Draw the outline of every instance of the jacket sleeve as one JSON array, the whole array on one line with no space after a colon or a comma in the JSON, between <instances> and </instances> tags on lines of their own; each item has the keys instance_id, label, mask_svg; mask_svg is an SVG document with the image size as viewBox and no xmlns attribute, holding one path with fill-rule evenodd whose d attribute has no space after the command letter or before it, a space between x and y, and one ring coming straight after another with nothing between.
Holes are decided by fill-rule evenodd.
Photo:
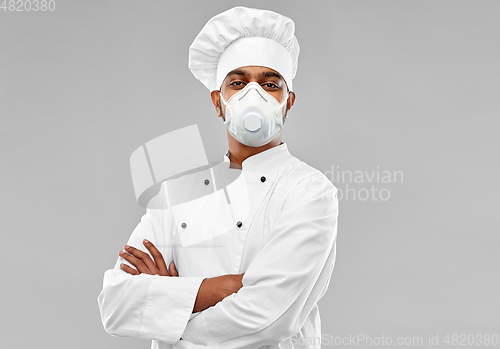
<instances>
[{"instance_id":1,"label":"jacket sleeve","mask_svg":"<svg viewBox=\"0 0 500 349\"><path fill-rule=\"evenodd\" d=\"M257 348L264 345L277 344L298 333L315 305L325 293L328 286L335 262L338 208L337 190L329 180L321 174L310 176L302 180L288 193L278 218L267 242L251 263L242 280L243 286L237 293L225 298L214 306L203 311L197 316L190 320L182 336L186 340L196 344L207 345L211 348Z\"/></svg>"},{"instance_id":2,"label":"jacket sleeve","mask_svg":"<svg viewBox=\"0 0 500 349\"><path fill-rule=\"evenodd\" d=\"M198 290L203 278L199 277L167 277L155 275L140 274L135 276L127 273L120 269L120 263L130 264L119 256L113 269L107 270L104 274L103 287L98 297L98 304L103 325L106 331L114 336L128 336L173 343L179 340L191 315ZM167 209L148 209L128 240L128 244L149 253L142 243L144 239L150 240L161 252L167 265L172 261L172 235L169 228L166 232L164 227L168 225L170 215Z\"/></svg>"}]
</instances>

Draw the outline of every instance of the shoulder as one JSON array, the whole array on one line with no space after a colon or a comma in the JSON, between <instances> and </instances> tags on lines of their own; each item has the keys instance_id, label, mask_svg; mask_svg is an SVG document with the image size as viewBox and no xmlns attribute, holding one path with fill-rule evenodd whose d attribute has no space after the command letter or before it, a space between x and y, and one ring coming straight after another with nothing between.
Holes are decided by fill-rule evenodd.
<instances>
[{"instance_id":1,"label":"shoulder","mask_svg":"<svg viewBox=\"0 0 500 349\"><path fill-rule=\"evenodd\" d=\"M337 201L337 189L324 173L301 160L292 156L289 160L281 164L278 169L278 183L276 189L277 197L283 199L287 198L306 197L319 199L320 198L330 201Z\"/></svg>"},{"instance_id":2,"label":"shoulder","mask_svg":"<svg viewBox=\"0 0 500 349\"><path fill-rule=\"evenodd\" d=\"M281 164L278 168L278 176L280 180L287 183L287 186L294 186L300 183L315 183L319 186L331 191L337 192L337 188L335 186L324 173L305 162L293 156L291 156L288 161Z\"/></svg>"}]
</instances>

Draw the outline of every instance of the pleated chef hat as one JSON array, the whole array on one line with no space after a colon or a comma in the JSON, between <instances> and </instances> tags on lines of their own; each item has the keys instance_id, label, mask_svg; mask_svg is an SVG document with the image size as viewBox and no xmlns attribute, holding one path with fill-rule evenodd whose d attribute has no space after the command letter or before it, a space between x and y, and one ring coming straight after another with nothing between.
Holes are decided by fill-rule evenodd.
<instances>
[{"instance_id":1,"label":"pleated chef hat","mask_svg":"<svg viewBox=\"0 0 500 349\"><path fill-rule=\"evenodd\" d=\"M300 47L294 34L295 24L290 18L268 10L255 9L238 6L221 13L210 19L196 37L189 49L189 68L196 78L202 82L210 91L219 90L223 81L230 71L245 66L261 66L270 68L280 73L284 79L290 91L292 91L292 80L295 76L297 68Z\"/></svg>"}]
</instances>

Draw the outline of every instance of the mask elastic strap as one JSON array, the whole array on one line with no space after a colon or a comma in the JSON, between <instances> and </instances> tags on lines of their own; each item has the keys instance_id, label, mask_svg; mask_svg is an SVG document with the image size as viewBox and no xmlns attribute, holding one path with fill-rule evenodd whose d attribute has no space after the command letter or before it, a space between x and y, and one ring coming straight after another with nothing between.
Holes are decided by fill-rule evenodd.
<instances>
[{"instance_id":1,"label":"mask elastic strap","mask_svg":"<svg viewBox=\"0 0 500 349\"><path fill-rule=\"evenodd\" d=\"M277 116L275 121L278 125L282 126L284 125L283 120L283 115L279 116ZM283 102L279 105L278 110L279 111L281 111L284 105L287 103L289 95L289 92L287 92L287 96ZM276 114L278 114L277 112ZM280 114L282 114L281 112Z\"/></svg>"},{"instance_id":2,"label":"mask elastic strap","mask_svg":"<svg viewBox=\"0 0 500 349\"><path fill-rule=\"evenodd\" d=\"M225 107L226 105L227 107L227 103L222 96L222 95L219 91L219 96L222 101Z\"/></svg>"},{"instance_id":3,"label":"mask elastic strap","mask_svg":"<svg viewBox=\"0 0 500 349\"><path fill-rule=\"evenodd\" d=\"M222 95L219 90L219 96L222 101L224 105L225 107L226 105L226 110L225 121L223 121L223 124L226 125L230 121L228 117L227 116L227 103L222 96ZM222 114L222 109L221 112Z\"/></svg>"}]
</instances>

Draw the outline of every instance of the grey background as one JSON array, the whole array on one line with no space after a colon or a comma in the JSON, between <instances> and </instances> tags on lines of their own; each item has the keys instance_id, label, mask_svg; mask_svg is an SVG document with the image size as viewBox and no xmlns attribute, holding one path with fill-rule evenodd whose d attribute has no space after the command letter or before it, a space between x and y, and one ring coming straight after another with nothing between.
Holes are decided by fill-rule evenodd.
<instances>
[{"instance_id":1,"label":"grey background","mask_svg":"<svg viewBox=\"0 0 500 349\"><path fill-rule=\"evenodd\" d=\"M210 161L220 161L227 148L226 132L211 103L208 91L187 69L188 46L209 18L237 4L274 10L294 19L301 49L298 72L294 84L297 99L284 128L283 137L293 155L324 172L334 167L344 171L402 171L405 179L396 183L333 181L340 190L352 187L359 192L374 187L391 191L389 200L341 199L337 262L328 293L320 302L323 333L336 338L364 334L371 337L428 336L455 334L500 334L498 186L499 171L500 55L500 1L68 1L56 0L55 12L0 12L1 247L1 346L7 348L149 348L149 341L130 338L114 338L102 330L97 302L104 271L111 267L145 210L135 202L128 157L140 144L170 131L197 123ZM361 342L357 347L374 347Z\"/></svg>"}]
</instances>

